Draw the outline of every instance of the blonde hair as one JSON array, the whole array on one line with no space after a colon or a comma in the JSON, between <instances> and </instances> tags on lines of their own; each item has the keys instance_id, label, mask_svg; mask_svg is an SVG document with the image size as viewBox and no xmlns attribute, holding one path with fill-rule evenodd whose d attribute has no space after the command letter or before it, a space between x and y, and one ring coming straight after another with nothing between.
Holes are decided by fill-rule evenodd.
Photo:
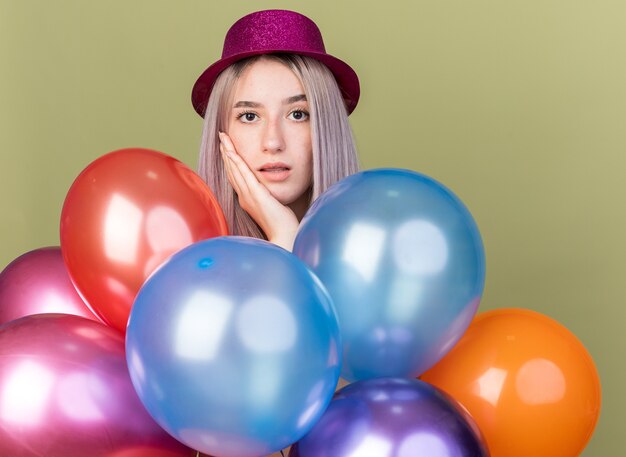
<instances>
[{"instance_id":1,"label":"blonde hair","mask_svg":"<svg viewBox=\"0 0 626 457\"><path fill-rule=\"evenodd\" d=\"M200 150L198 172L214 193L224 212L231 234L267 239L265 235L257 224L240 206L236 194L228 181L219 150L219 141L218 132L227 130L229 108L232 102L235 83L246 68L259 59L271 59L279 61L291 69L301 82L309 104L313 159L313 172L310 204L331 185L343 178L358 171L358 163L355 145L345 105L335 78L327 67L317 60L303 56L291 54L273 54L251 57L235 63L223 71L216 80L207 104Z\"/></svg>"}]
</instances>

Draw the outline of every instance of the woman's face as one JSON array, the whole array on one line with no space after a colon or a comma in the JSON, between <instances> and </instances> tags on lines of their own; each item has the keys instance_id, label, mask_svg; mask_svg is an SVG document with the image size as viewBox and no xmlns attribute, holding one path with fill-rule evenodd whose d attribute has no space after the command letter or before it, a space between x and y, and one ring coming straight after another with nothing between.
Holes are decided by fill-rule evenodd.
<instances>
[{"instance_id":1,"label":"woman's face","mask_svg":"<svg viewBox=\"0 0 626 457\"><path fill-rule=\"evenodd\" d=\"M309 197L308 191L312 183L312 150L308 103L301 84L293 72L286 66L278 61L267 59L260 59L248 66L235 84L233 102L229 112L228 133L237 151L261 183L265 185L273 196L284 205L288 205L300 216L306 211Z\"/></svg>"}]
</instances>

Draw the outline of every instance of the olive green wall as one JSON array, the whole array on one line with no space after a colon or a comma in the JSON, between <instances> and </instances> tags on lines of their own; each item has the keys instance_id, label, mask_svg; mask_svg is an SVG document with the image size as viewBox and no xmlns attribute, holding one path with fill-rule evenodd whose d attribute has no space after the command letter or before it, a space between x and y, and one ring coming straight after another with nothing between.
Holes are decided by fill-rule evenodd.
<instances>
[{"instance_id":1,"label":"olive green wall","mask_svg":"<svg viewBox=\"0 0 626 457\"><path fill-rule=\"evenodd\" d=\"M161 150L195 167L201 123L188 102L191 85L207 63L218 57L226 28L237 18L253 10L272 7L297 9L313 18L322 28L328 50L352 64L362 79L362 101L351 118L364 167L406 167L432 175L456 192L471 210L479 224L486 247L488 270L482 310L498 307L526 307L542 312L567 325L591 351L601 375L604 399L601 421L584 456L623 456L626 365L620 358L626 354L626 302L625 297L626 219L626 3L621 0L559 0L511 1L433 0L366 2L361 0L285 1L142 0L88 1L0 0L0 268L25 251L58 243L58 221L65 193L78 173L95 158L121 147L139 146Z\"/></svg>"}]
</instances>

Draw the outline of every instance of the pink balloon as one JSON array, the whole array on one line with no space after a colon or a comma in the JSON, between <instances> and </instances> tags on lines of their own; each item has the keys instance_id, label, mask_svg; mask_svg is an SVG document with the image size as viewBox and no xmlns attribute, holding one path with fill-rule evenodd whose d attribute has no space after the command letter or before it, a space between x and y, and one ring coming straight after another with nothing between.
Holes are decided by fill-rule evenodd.
<instances>
[{"instance_id":1,"label":"pink balloon","mask_svg":"<svg viewBox=\"0 0 626 457\"><path fill-rule=\"evenodd\" d=\"M0 456L23 457L100 457L135 456L192 457L196 452L184 446L161 429L145 410L132 385L126 364L123 335L110 327L81 317L61 314L40 314L24 317L0 326Z\"/></svg>"},{"instance_id":2,"label":"pink balloon","mask_svg":"<svg viewBox=\"0 0 626 457\"><path fill-rule=\"evenodd\" d=\"M60 313L77 315L96 321L101 322L85 303L76 290L71 281L64 263L60 247L45 247L28 252L13 260L0 274L0 325L24 316L43 313Z\"/></svg>"}]
</instances>

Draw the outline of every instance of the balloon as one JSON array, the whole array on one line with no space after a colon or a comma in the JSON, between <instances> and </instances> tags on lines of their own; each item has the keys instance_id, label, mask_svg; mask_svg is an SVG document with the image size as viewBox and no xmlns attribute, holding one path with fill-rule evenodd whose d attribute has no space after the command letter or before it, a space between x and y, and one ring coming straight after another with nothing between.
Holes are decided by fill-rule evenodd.
<instances>
[{"instance_id":1,"label":"balloon","mask_svg":"<svg viewBox=\"0 0 626 457\"><path fill-rule=\"evenodd\" d=\"M539 313L521 309L501 309L479 314L455 348L435 366L423 375L422 379L445 390L466 407L481 429L493 457L574 457L581 453L591 436L599 415L601 391L598 375L591 357L578 339L559 323Z\"/></svg>"},{"instance_id":2,"label":"balloon","mask_svg":"<svg viewBox=\"0 0 626 457\"><path fill-rule=\"evenodd\" d=\"M449 396L432 386L418 380L391 378L380 378L356 382L342 389L336 394L327 410L311 431L290 450L290 457L351 457L362 456L391 457L481 457L490 455L481 440L480 432L469 415Z\"/></svg>"},{"instance_id":3,"label":"balloon","mask_svg":"<svg viewBox=\"0 0 626 457\"><path fill-rule=\"evenodd\" d=\"M0 327L0 455L15 457L108 457L130 455L139 447L155 451L151 455L167 457L193 457L196 453L174 440L158 426L144 409L132 386L125 361L123 336L112 328L82 317L60 314L37 314L15 320Z\"/></svg>"},{"instance_id":4,"label":"balloon","mask_svg":"<svg viewBox=\"0 0 626 457\"><path fill-rule=\"evenodd\" d=\"M65 199L61 217L61 249L71 277L77 288L95 311L106 323L121 331L125 331L131 306L137 292L145 280L160 263L176 251L199 240L227 234L227 229L223 214L214 196L200 177L178 160L156 151L135 148L119 150L105 155L93 162L76 178Z\"/></svg>"},{"instance_id":5,"label":"balloon","mask_svg":"<svg viewBox=\"0 0 626 457\"><path fill-rule=\"evenodd\" d=\"M179 457L181 454L174 451L165 450L157 448L150 446L139 446L135 447L132 447L106 457ZM197 457L195 450L191 455L194 457ZM213 457L211 456L204 456L207 457ZM201 454L199 457L203 457Z\"/></svg>"},{"instance_id":6,"label":"balloon","mask_svg":"<svg viewBox=\"0 0 626 457\"><path fill-rule=\"evenodd\" d=\"M0 274L0 325L24 316L43 313L61 313L77 315L100 322L76 291L66 270L60 247L47 247L30 251L20 256L10 263Z\"/></svg>"},{"instance_id":7,"label":"balloon","mask_svg":"<svg viewBox=\"0 0 626 457\"><path fill-rule=\"evenodd\" d=\"M262 240L242 237L222 237L196 243L172 256L146 282L138 294L131 312L126 336L127 360L133 383L146 408L163 428L180 441L204 453L224 457L262 456L279 450L296 441L310 429L330 402L340 371L340 337L334 309L327 293L319 281L300 260L289 252Z\"/></svg>"},{"instance_id":8,"label":"balloon","mask_svg":"<svg viewBox=\"0 0 626 457\"><path fill-rule=\"evenodd\" d=\"M336 307L344 342L342 378L350 380L389 376L402 377L420 374L442 357L458 340L468 326L478 307L484 284L484 254L481 238L473 218L460 200L446 188L429 177L408 170L396 169L377 169L352 175L335 184L316 200L303 219L295 241L294 252L316 273L328 290Z\"/></svg>"}]
</instances>

